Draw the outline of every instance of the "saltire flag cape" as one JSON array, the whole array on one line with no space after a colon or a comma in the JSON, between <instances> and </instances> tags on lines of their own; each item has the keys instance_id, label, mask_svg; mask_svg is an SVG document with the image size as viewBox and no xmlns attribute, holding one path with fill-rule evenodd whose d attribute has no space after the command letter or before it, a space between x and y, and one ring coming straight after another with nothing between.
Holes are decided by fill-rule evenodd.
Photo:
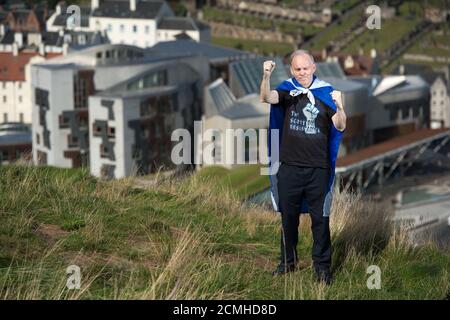
<instances>
[{"instance_id":1,"label":"saltire flag cape","mask_svg":"<svg viewBox=\"0 0 450 320\"><path fill-rule=\"evenodd\" d=\"M275 211L279 212L279 204L278 183L276 174L279 166L279 148L281 144L285 114L285 109L276 105L270 105L270 111L268 149L270 172L271 198L272 202ZM278 90L287 91L293 96L305 93L314 106L316 98L327 106L335 110L337 108L331 96L331 92L335 89L328 83L319 79L314 74L312 84L309 88L305 88L293 77L282 82L277 88ZM344 131L339 131L331 121L328 141L329 145L330 161L331 172L329 181L328 190L325 200L323 212L323 216L329 216L331 207L335 172L336 161L339 147ZM273 129L279 129L278 141L274 141L278 144L278 152L274 152L273 157L272 156L271 134ZM308 205L306 199L302 199L301 204L299 200L299 212L304 213L308 212Z\"/></svg>"}]
</instances>

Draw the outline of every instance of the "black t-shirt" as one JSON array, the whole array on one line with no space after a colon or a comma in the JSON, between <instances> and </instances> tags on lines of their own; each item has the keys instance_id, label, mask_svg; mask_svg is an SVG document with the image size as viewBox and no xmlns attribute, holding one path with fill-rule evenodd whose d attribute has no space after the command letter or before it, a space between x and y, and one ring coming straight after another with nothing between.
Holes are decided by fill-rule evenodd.
<instances>
[{"instance_id":1,"label":"black t-shirt","mask_svg":"<svg viewBox=\"0 0 450 320\"><path fill-rule=\"evenodd\" d=\"M280 161L292 165L311 167L330 168L329 149L328 143L330 128L332 122L331 118L337 112L316 99L313 106L305 93L292 97L289 92L285 91L277 90L279 95L279 104L276 106L285 108L285 115L280 152Z\"/></svg>"}]
</instances>

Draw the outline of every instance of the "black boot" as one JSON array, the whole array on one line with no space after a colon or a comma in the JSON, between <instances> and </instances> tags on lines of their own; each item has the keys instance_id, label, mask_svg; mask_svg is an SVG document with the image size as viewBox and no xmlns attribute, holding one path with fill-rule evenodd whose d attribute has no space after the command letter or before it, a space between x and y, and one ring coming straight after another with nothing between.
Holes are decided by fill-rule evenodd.
<instances>
[{"instance_id":1,"label":"black boot","mask_svg":"<svg viewBox=\"0 0 450 320\"><path fill-rule=\"evenodd\" d=\"M291 265L285 266L280 264L272 273L273 276L278 276L286 274L290 272L296 271L295 270L295 265Z\"/></svg>"},{"instance_id":2,"label":"black boot","mask_svg":"<svg viewBox=\"0 0 450 320\"><path fill-rule=\"evenodd\" d=\"M317 280L324 283L328 286L332 284L333 280L333 277L331 271L328 269L316 269Z\"/></svg>"}]
</instances>

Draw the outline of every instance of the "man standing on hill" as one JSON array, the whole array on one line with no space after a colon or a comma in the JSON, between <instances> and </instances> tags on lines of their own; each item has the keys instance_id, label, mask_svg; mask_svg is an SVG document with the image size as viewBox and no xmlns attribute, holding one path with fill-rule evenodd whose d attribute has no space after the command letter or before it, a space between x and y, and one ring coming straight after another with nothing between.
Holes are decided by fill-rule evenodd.
<instances>
[{"instance_id":1,"label":"man standing on hill","mask_svg":"<svg viewBox=\"0 0 450 320\"><path fill-rule=\"evenodd\" d=\"M297 50L291 54L291 72L293 77L284 81L276 90L270 90L270 76L276 65L273 61L265 61L263 67L264 71L260 92L261 101L271 104L270 115L270 129L278 129L280 133L280 159L271 158L271 147L269 143L269 156L272 166L279 161L280 165L277 174L270 175L272 199L275 211L281 212L282 227L281 238L281 262L272 275L281 275L295 270L298 260L297 253L299 214L307 212L311 215L313 241L312 256L314 268L319 280L331 285L332 278L331 269L331 246L329 220L335 171L335 164L340 141L346 126L346 117L343 106L341 92L333 90L331 85L317 78L314 74L316 67L313 57L305 50Z\"/></svg>"}]
</instances>

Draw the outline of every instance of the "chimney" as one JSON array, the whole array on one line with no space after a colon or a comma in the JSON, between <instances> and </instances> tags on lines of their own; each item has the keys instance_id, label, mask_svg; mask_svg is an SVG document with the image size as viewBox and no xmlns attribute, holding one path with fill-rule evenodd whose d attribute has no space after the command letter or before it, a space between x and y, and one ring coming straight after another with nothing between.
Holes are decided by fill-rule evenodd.
<instances>
[{"instance_id":1,"label":"chimney","mask_svg":"<svg viewBox=\"0 0 450 320\"><path fill-rule=\"evenodd\" d=\"M69 47L68 43L63 43L62 50L63 48L63 54L64 56L67 55L68 51L69 51Z\"/></svg>"},{"instance_id":2,"label":"chimney","mask_svg":"<svg viewBox=\"0 0 450 320\"><path fill-rule=\"evenodd\" d=\"M12 45L12 48L13 56L18 56L18 48L19 50L18 45L15 41Z\"/></svg>"},{"instance_id":3,"label":"chimney","mask_svg":"<svg viewBox=\"0 0 450 320\"><path fill-rule=\"evenodd\" d=\"M358 50L358 54L361 56L365 55L364 54L364 52L363 47L360 46Z\"/></svg>"},{"instance_id":4,"label":"chimney","mask_svg":"<svg viewBox=\"0 0 450 320\"><path fill-rule=\"evenodd\" d=\"M327 50L328 49L324 48L322 50L322 60L326 60L327 58Z\"/></svg>"},{"instance_id":5,"label":"chimney","mask_svg":"<svg viewBox=\"0 0 450 320\"><path fill-rule=\"evenodd\" d=\"M350 54L349 57L348 55L344 61L344 69L350 69L354 67L354 60L352 56Z\"/></svg>"},{"instance_id":6,"label":"chimney","mask_svg":"<svg viewBox=\"0 0 450 320\"><path fill-rule=\"evenodd\" d=\"M59 15L62 13L61 2L59 2L58 4L57 2L56 9L56 14Z\"/></svg>"},{"instance_id":7,"label":"chimney","mask_svg":"<svg viewBox=\"0 0 450 320\"><path fill-rule=\"evenodd\" d=\"M93 11L99 7L99 4L100 0L91 0L91 11Z\"/></svg>"},{"instance_id":8,"label":"chimney","mask_svg":"<svg viewBox=\"0 0 450 320\"><path fill-rule=\"evenodd\" d=\"M23 46L23 34L20 32L15 32L14 37L14 43L16 43L19 48Z\"/></svg>"},{"instance_id":9,"label":"chimney","mask_svg":"<svg viewBox=\"0 0 450 320\"><path fill-rule=\"evenodd\" d=\"M136 11L136 7L137 3L138 0L130 0L130 11Z\"/></svg>"},{"instance_id":10,"label":"chimney","mask_svg":"<svg viewBox=\"0 0 450 320\"><path fill-rule=\"evenodd\" d=\"M39 45L39 55L44 56L45 56L45 46L43 42L42 41Z\"/></svg>"}]
</instances>

